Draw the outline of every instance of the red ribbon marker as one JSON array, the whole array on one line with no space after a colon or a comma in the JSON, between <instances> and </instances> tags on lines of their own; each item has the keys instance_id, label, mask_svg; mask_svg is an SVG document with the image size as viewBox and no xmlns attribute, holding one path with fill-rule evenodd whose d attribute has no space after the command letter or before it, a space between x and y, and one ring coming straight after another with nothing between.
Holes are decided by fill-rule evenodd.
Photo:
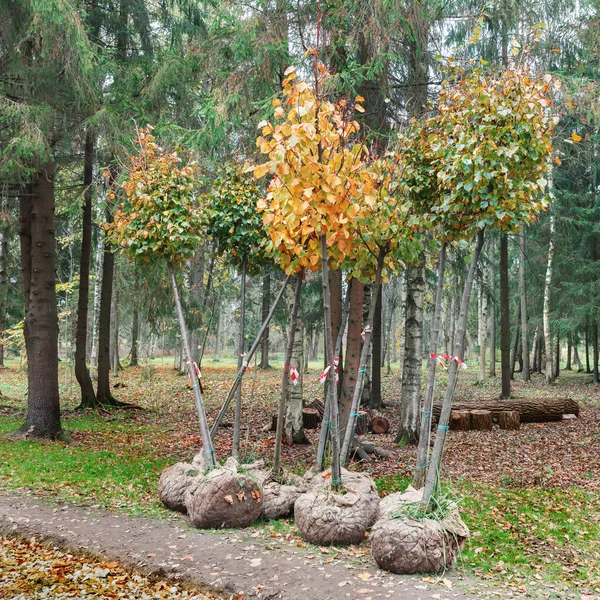
<instances>
[{"instance_id":1,"label":"red ribbon marker","mask_svg":"<svg viewBox=\"0 0 600 600\"><path fill-rule=\"evenodd\" d=\"M290 369L290 379L293 385L298 385L299 379L300 379L300 375L298 371L293 365Z\"/></svg>"}]
</instances>

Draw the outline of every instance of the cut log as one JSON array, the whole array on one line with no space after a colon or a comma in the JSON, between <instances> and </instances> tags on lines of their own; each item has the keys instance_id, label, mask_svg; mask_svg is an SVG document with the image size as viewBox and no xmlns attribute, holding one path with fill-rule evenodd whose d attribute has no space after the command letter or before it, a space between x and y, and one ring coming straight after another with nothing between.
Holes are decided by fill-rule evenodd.
<instances>
[{"instance_id":1,"label":"cut log","mask_svg":"<svg viewBox=\"0 0 600 600\"><path fill-rule=\"evenodd\" d=\"M317 410L322 420L324 413L324 406L323 402L317 399L315 399L305 407L315 409Z\"/></svg>"},{"instance_id":2,"label":"cut log","mask_svg":"<svg viewBox=\"0 0 600 600\"><path fill-rule=\"evenodd\" d=\"M275 415L272 415L272 420L270 428L267 430L271 432L276 432L277 428L278 415L277 414L273 414Z\"/></svg>"},{"instance_id":3,"label":"cut log","mask_svg":"<svg viewBox=\"0 0 600 600\"><path fill-rule=\"evenodd\" d=\"M488 410L470 410L471 416L471 429L478 431L491 431L493 427L493 421L492 412Z\"/></svg>"},{"instance_id":4,"label":"cut log","mask_svg":"<svg viewBox=\"0 0 600 600\"><path fill-rule=\"evenodd\" d=\"M454 410L451 412L450 425L450 429L454 431L469 431L471 428L471 412L467 410Z\"/></svg>"},{"instance_id":5,"label":"cut log","mask_svg":"<svg viewBox=\"0 0 600 600\"><path fill-rule=\"evenodd\" d=\"M389 421L385 417L377 416L372 419L371 424L371 429L372 433L377 434L383 434L389 432Z\"/></svg>"},{"instance_id":6,"label":"cut log","mask_svg":"<svg viewBox=\"0 0 600 600\"><path fill-rule=\"evenodd\" d=\"M308 407L303 409L302 413L303 421L303 427L306 429L316 429L319 425L322 420L322 416L321 416L316 408L310 408Z\"/></svg>"},{"instance_id":7,"label":"cut log","mask_svg":"<svg viewBox=\"0 0 600 600\"><path fill-rule=\"evenodd\" d=\"M539 398L528 398L526 399L514 399L506 400L494 399L482 400L475 402L458 402L453 405L453 410L457 411L464 410L490 410L493 417L497 419L501 411L519 411L521 423L542 422L561 421L563 414L570 414L579 415L579 404L573 399ZM441 410L441 403L436 403L433 407L433 418L438 421Z\"/></svg>"},{"instance_id":8,"label":"cut log","mask_svg":"<svg viewBox=\"0 0 600 600\"><path fill-rule=\"evenodd\" d=\"M358 416L356 420L355 433L358 435L364 435L368 433L369 429L370 419L368 411L359 411Z\"/></svg>"},{"instance_id":9,"label":"cut log","mask_svg":"<svg viewBox=\"0 0 600 600\"><path fill-rule=\"evenodd\" d=\"M518 411L501 411L499 414L498 421L500 429L509 430L520 430L521 419Z\"/></svg>"}]
</instances>

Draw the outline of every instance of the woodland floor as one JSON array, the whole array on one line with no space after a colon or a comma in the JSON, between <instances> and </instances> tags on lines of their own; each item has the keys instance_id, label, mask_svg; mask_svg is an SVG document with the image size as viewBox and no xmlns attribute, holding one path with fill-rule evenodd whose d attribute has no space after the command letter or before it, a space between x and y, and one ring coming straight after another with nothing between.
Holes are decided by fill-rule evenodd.
<instances>
[{"instance_id":1,"label":"woodland floor","mask_svg":"<svg viewBox=\"0 0 600 600\"><path fill-rule=\"evenodd\" d=\"M580 598L586 600L600 596L600 386L590 385L591 375L563 371L556 385L547 386L539 376L530 384L514 381L513 396L573 397L581 402L581 418L545 424L524 424L519 432L451 432L444 460L444 479L455 494L462 499L462 512L473 533L457 571L446 576L477 595ZM155 489L162 468L176 461L191 458L199 444L194 407L186 378L178 376L167 362L154 361L147 366L123 369L115 394L120 400L137 404L144 409L84 413L72 410L77 405L77 386L70 368L60 367L65 427L80 444L76 447L25 442L14 444L0 439L0 491L27 490L38 498L70 500L80 505L103 507L120 514L142 514L151 518L176 519L158 504ZM245 414L242 438L247 459L272 456L273 434L263 431L275 410L282 371L276 361L270 371L251 370L244 380ZM354 466L372 473L382 495L405 488L414 464L415 448L397 448L392 435L365 436L395 453L395 457ZM16 365L0 372L0 433L14 429L24 417L26 373ZM234 375L233 364L214 365L208 361L203 370L209 420L213 419ZM499 380L492 379L476 385L474 369L461 374L456 399L494 398L499 394ZM260 523L253 529L261 541L302 543L291 521ZM312 445L284 447L284 466L301 474L313 461L317 430L309 432ZM397 374L384 375L385 413L395 431L398 395ZM319 560L352 560L372 564L367 545L349 549L336 549L334 556L320 555L319 549L312 548ZM317 363L305 377L305 401L322 397ZM223 427L214 442L218 456L225 459L231 447L231 427ZM441 372L437 393L442 393L445 376Z\"/></svg>"}]
</instances>

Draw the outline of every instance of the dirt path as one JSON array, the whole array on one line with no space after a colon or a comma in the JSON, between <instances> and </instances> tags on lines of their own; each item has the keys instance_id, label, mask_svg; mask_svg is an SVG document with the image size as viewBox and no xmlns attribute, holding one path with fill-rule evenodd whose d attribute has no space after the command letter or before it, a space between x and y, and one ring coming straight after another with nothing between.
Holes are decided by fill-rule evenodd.
<instances>
[{"instance_id":1,"label":"dirt path","mask_svg":"<svg viewBox=\"0 0 600 600\"><path fill-rule=\"evenodd\" d=\"M406 600L465 600L472 597L457 590L427 583L419 577L401 577L380 571L376 567L330 561L329 555L314 556L301 547L279 543L267 544L248 531L203 532L191 528L183 521L154 520L117 514L93 508L63 503L53 503L24 495L0 495L0 532L6 534L34 536L51 540L61 546L102 555L148 573L186 579L205 588L224 591L224 598L279 598L287 600L331 600L392 598Z\"/></svg>"}]
</instances>

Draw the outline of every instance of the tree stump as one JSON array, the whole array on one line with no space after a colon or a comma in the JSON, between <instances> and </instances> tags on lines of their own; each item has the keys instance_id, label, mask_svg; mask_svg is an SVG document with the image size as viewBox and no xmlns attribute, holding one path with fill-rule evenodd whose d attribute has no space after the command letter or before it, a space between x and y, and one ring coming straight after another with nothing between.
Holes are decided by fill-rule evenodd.
<instances>
[{"instance_id":1,"label":"tree stump","mask_svg":"<svg viewBox=\"0 0 600 600\"><path fill-rule=\"evenodd\" d=\"M519 411L501 411L498 417L498 421L500 429L509 430L519 430L521 422L520 415Z\"/></svg>"},{"instance_id":2,"label":"tree stump","mask_svg":"<svg viewBox=\"0 0 600 600\"><path fill-rule=\"evenodd\" d=\"M358 411L358 418L356 418L355 429L355 433L358 435L364 435L368 433L369 429L369 413L366 411Z\"/></svg>"},{"instance_id":3,"label":"tree stump","mask_svg":"<svg viewBox=\"0 0 600 600\"><path fill-rule=\"evenodd\" d=\"M471 422L471 411L465 410L451 411L450 424L450 430L457 431L468 431L472 429Z\"/></svg>"},{"instance_id":4,"label":"tree stump","mask_svg":"<svg viewBox=\"0 0 600 600\"><path fill-rule=\"evenodd\" d=\"M372 419L371 424L371 429L372 433L377 434L383 434L389 432L389 421L385 417L377 416Z\"/></svg>"},{"instance_id":5,"label":"tree stump","mask_svg":"<svg viewBox=\"0 0 600 600\"><path fill-rule=\"evenodd\" d=\"M493 426L493 421L492 412L487 410L470 410L471 416L471 429L479 431L491 431Z\"/></svg>"},{"instance_id":6,"label":"tree stump","mask_svg":"<svg viewBox=\"0 0 600 600\"><path fill-rule=\"evenodd\" d=\"M324 406L323 402L317 399L315 399L305 407L315 409L317 410L322 420L324 413Z\"/></svg>"},{"instance_id":7,"label":"tree stump","mask_svg":"<svg viewBox=\"0 0 600 600\"><path fill-rule=\"evenodd\" d=\"M302 409L303 425L304 429L315 429L320 425L318 424L322 421L322 417L319 413L318 409L314 408L307 408Z\"/></svg>"}]
</instances>

